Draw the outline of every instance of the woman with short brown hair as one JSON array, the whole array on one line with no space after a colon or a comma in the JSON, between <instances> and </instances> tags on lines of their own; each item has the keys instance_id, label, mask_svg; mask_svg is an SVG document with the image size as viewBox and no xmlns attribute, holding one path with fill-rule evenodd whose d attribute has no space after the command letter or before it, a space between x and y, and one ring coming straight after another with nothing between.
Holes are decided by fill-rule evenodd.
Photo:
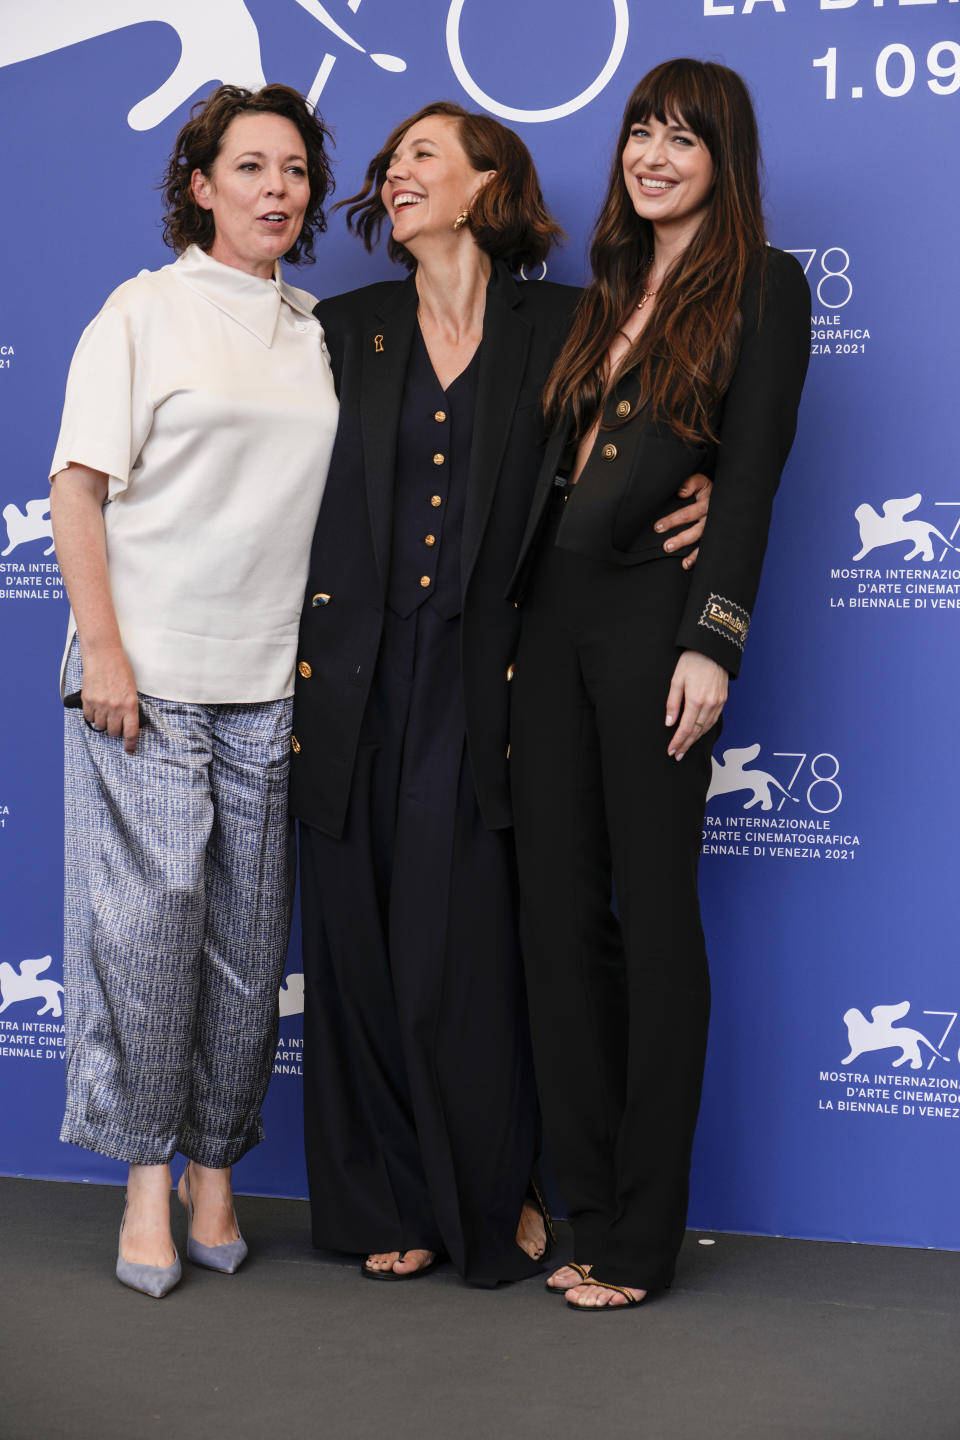
<instances>
[{"instance_id":1,"label":"woman with short brown hair","mask_svg":"<svg viewBox=\"0 0 960 1440\"><path fill-rule=\"evenodd\" d=\"M541 265L559 231L544 207L533 161L520 139L494 119L438 101L397 126L373 160L347 214L369 248L388 222L390 254L413 272L403 281L375 284L318 305L342 402L340 427L312 556L301 633L294 721L291 805L299 819L305 984L305 1119L314 1244L360 1254L365 1278L395 1282L426 1275L444 1254L469 1283L485 1286L534 1274L547 1242L533 1182L538 1125L519 949L508 771L508 710L519 613L504 595L528 509L542 438L541 387L568 326L579 292L553 283L518 283L513 273Z\"/></svg>"},{"instance_id":2,"label":"woman with short brown hair","mask_svg":"<svg viewBox=\"0 0 960 1440\"><path fill-rule=\"evenodd\" d=\"M71 366L52 474L51 510L58 555L72 606L65 659L65 989L67 1106L60 1138L128 1163L127 1199L115 1270L121 1282L157 1298L181 1278L170 1226L170 1162L177 1151L188 1157L179 1188L187 1213L187 1258L210 1269L232 1273L247 1255L233 1209L230 1166L262 1138L261 1105L271 1072L293 884L286 794L296 633L308 552L333 441L338 408L313 297L285 283L278 262L310 255L330 183L325 128L295 91L273 84L256 93L224 85L198 107L177 138L167 177L166 235L178 259L120 285L84 332Z\"/></svg>"}]
</instances>

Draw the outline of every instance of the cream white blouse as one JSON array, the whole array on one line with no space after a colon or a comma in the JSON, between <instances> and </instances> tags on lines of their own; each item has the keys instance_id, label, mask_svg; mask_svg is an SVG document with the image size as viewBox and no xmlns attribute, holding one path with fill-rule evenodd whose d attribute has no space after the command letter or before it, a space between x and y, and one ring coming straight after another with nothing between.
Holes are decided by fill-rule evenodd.
<instances>
[{"instance_id":1,"label":"cream white blouse","mask_svg":"<svg viewBox=\"0 0 960 1440\"><path fill-rule=\"evenodd\" d=\"M199 703L262 702L292 695L298 627L311 541L326 479L338 417L338 405L321 326L312 314L314 297L283 282L278 264L273 279L258 278L224 265L192 245L175 263L129 280L114 292L80 338L69 372L60 433L50 475L75 462L107 474L109 485L104 517L111 588L123 643L141 694ZM67 648L77 630L71 612Z\"/></svg>"}]
</instances>

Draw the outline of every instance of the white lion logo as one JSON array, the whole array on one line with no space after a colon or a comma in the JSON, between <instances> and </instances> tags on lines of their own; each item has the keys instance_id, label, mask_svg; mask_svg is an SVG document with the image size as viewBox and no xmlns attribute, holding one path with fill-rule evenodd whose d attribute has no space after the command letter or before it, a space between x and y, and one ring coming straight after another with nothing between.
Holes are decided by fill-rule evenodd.
<instances>
[{"instance_id":1,"label":"white lion logo","mask_svg":"<svg viewBox=\"0 0 960 1440\"><path fill-rule=\"evenodd\" d=\"M797 804L797 798L793 796L770 774L759 769L749 770L744 768L746 764L758 757L761 747L759 743L745 748L724 750L722 764L712 757L712 777L707 796L707 804L714 797L746 789L752 792L751 798L744 802L743 809L748 810L759 803L762 811L769 811L774 807L770 791L772 786L785 797Z\"/></svg>"},{"instance_id":2,"label":"white lion logo","mask_svg":"<svg viewBox=\"0 0 960 1440\"><path fill-rule=\"evenodd\" d=\"M281 1017L303 1013L304 1007L304 973L292 973L287 976L279 992L279 1013Z\"/></svg>"},{"instance_id":3,"label":"white lion logo","mask_svg":"<svg viewBox=\"0 0 960 1440\"><path fill-rule=\"evenodd\" d=\"M904 543L911 547L903 556L904 561L920 556L925 562L934 559L933 536L950 549L957 549L933 524L919 519L906 520L905 516L915 510L922 500L922 493L917 493L909 497L889 499L884 503L882 516L869 504L864 503L857 507L855 514L860 529L861 549L852 559L861 560L874 549L893 544Z\"/></svg>"},{"instance_id":4,"label":"white lion logo","mask_svg":"<svg viewBox=\"0 0 960 1440\"><path fill-rule=\"evenodd\" d=\"M922 1068L920 1045L925 1045L938 1059L946 1058L921 1032L909 1027L894 1027L893 1022L904 1017L910 1009L910 1001L905 1001L898 1005L876 1006L871 1010L871 1021L867 1020L860 1010L851 1007L843 1016L847 1030L850 1053L840 1064L848 1066L863 1053L899 1047L901 1055L891 1062L895 1069L908 1061L913 1071Z\"/></svg>"},{"instance_id":5,"label":"white lion logo","mask_svg":"<svg viewBox=\"0 0 960 1440\"><path fill-rule=\"evenodd\" d=\"M37 1012L39 1016L50 1012L55 1019L62 1015L62 1003L60 998L63 993L63 986L52 979L41 980L37 978L52 964L52 955L36 959L26 959L20 964L19 974L9 962L0 962L0 997L1 995L0 1014L12 1004L36 999L45 1002Z\"/></svg>"},{"instance_id":6,"label":"white lion logo","mask_svg":"<svg viewBox=\"0 0 960 1440\"><path fill-rule=\"evenodd\" d=\"M160 124L193 95L217 80L256 89L265 84L257 27L243 0L37 0L5 7L0 38L0 66L13 64L58 50L138 23L163 22L177 31L181 45L181 56L172 74L158 89L133 106L126 119L134 130L148 130ZM341 41L360 53L368 53L337 23L318 0L296 0L302 7ZM403 71L406 63L391 55L371 54L370 58L384 70ZM334 58L327 57L318 77L320 90ZM315 85L310 98L315 101L320 91Z\"/></svg>"},{"instance_id":7,"label":"white lion logo","mask_svg":"<svg viewBox=\"0 0 960 1440\"><path fill-rule=\"evenodd\" d=\"M38 540L46 540L50 542L43 554L48 555L53 554L54 548L49 497L26 501L23 514L13 502L3 508L2 514L6 525L8 543L0 555L7 556L19 545Z\"/></svg>"}]
</instances>

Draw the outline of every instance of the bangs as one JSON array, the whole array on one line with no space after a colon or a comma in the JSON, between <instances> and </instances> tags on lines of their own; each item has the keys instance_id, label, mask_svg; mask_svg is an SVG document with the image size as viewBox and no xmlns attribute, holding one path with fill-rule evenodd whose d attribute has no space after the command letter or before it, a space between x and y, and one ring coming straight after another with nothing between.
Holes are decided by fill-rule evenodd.
<instances>
[{"instance_id":1,"label":"bangs","mask_svg":"<svg viewBox=\"0 0 960 1440\"><path fill-rule=\"evenodd\" d=\"M625 131L633 124L646 122L652 117L662 124L677 124L689 130L714 151L717 137L717 109L724 110L722 98L715 93L705 74L707 67L698 61L674 60L657 67L646 76L631 95L625 120Z\"/></svg>"}]
</instances>

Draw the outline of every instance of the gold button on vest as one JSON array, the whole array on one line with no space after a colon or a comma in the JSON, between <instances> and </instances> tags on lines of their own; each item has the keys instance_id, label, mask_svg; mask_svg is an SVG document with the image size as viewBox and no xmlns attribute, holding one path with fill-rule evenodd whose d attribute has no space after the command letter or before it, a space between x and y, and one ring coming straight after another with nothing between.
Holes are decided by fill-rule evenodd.
<instances>
[{"instance_id":1,"label":"gold button on vest","mask_svg":"<svg viewBox=\"0 0 960 1440\"><path fill-rule=\"evenodd\" d=\"M419 583L422 588L427 588L431 583L430 577L425 575L426 576L422 576Z\"/></svg>"},{"instance_id":2,"label":"gold button on vest","mask_svg":"<svg viewBox=\"0 0 960 1440\"><path fill-rule=\"evenodd\" d=\"M295 735L291 735L290 742L291 748L295 754L299 754L301 750L301 746L300 743Z\"/></svg>"},{"instance_id":3,"label":"gold button on vest","mask_svg":"<svg viewBox=\"0 0 960 1440\"><path fill-rule=\"evenodd\" d=\"M324 593L317 593L312 598L312 608L324 607L330 603L331 595Z\"/></svg>"},{"instance_id":4,"label":"gold button on vest","mask_svg":"<svg viewBox=\"0 0 960 1440\"><path fill-rule=\"evenodd\" d=\"M446 412L441 409L436 411L434 415L435 422L442 423L446 420Z\"/></svg>"},{"instance_id":5,"label":"gold button on vest","mask_svg":"<svg viewBox=\"0 0 960 1440\"><path fill-rule=\"evenodd\" d=\"M607 461L613 461L617 456L617 447L609 443L604 445L601 451L602 458Z\"/></svg>"},{"instance_id":6,"label":"gold button on vest","mask_svg":"<svg viewBox=\"0 0 960 1440\"><path fill-rule=\"evenodd\" d=\"M425 537L424 542L428 547L432 547L436 542L436 538L433 534L429 534Z\"/></svg>"},{"instance_id":7,"label":"gold button on vest","mask_svg":"<svg viewBox=\"0 0 960 1440\"><path fill-rule=\"evenodd\" d=\"M445 456L442 453L438 452L433 455L433 463L438 466L443 464L445 460Z\"/></svg>"},{"instance_id":8,"label":"gold button on vest","mask_svg":"<svg viewBox=\"0 0 960 1440\"><path fill-rule=\"evenodd\" d=\"M616 413L618 417L623 418L629 415L631 411L631 406L630 402L626 400L621 400L616 407Z\"/></svg>"},{"instance_id":9,"label":"gold button on vest","mask_svg":"<svg viewBox=\"0 0 960 1440\"><path fill-rule=\"evenodd\" d=\"M439 507L442 503L442 497L436 494L430 497L430 503L434 508Z\"/></svg>"},{"instance_id":10,"label":"gold button on vest","mask_svg":"<svg viewBox=\"0 0 960 1440\"><path fill-rule=\"evenodd\" d=\"M298 671L301 676L306 679L311 678L312 674L312 667L308 662L303 660L298 663L297 668Z\"/></svg>"}]
</instances>

